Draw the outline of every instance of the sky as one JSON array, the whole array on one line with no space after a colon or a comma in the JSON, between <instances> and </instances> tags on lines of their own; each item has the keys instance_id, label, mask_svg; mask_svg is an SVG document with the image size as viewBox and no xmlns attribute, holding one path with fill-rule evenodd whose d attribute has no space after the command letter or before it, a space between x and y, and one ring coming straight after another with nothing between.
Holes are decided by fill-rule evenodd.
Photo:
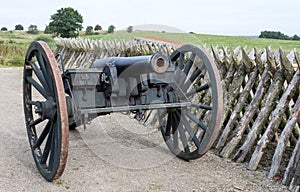
<instances>
[{"instance_id":1,"label":"sky","mask_svg":"<svg viewBox=\"0 0 300 192\"><path fill-rule=\"evenodd\" d=\"M114 25L117 30L125 29L129 26L134 26L135 30L138 26L152 24L159 26L164 30L163 26L169 26L177 29L183 32L192 32L204 34L232 35L251 36L258 36L260 32L265 30L274 31L279 31L289 36L300 35L300 0L250 0L246 1L240 0L142 0L61 0L9 0L4 2L0 3L0 28L5 27L9 30L13 30L17 24L21 24L26 31L30 25L37 25L39 30L44 30L46 25L49 24L51 15L55 14L59 8L71 7L79 12L83 17L83 27L90 26L100 25L103 29L107 29L109 25Z\"/></svg>"}]
</instances>

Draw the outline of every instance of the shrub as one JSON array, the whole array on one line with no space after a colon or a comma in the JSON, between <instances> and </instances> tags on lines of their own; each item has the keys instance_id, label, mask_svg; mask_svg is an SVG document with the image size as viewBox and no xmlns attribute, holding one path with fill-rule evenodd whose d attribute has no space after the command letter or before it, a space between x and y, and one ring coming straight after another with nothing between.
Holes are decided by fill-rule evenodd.
<instances>
[{"instance_id":1,"label":"shrub","mask_svg":"<svg viewBox=\"0 0 300 192\"><path fill-rule=\"evenodd\" d=\"M102 27L101 26L97 24L94 29L95 31L102 30Z\"/></svg>"},{"instance_id":2,"label":"shrub","mask_svg":"<svg viewBox=\"0 0 300 192\"><path fill-rule=\"evenodd\" d=\"M130 33L133 31L133 26L129 26L127 29L127 32Z\"/></svg>"},{"instance_id":3,"label":"shrub","mask_svg":"<svg viewBox=\"0 0 300 192\"><path fill-rule=\"evenodd\" d=\"M23 26L20 24L19 24L15 26L15 30L24 30Z\"/></svg>"},{"instance_id":4,"label":"shrub","mask_svg":"<svg viewBox=\"0 0 300 192\"><path fill-rule=\"evenodd\" d=\"M53 41L54 40L50 37L46 36L39 36L35 38L35 41L43 41L47 43L47 44L51 44Z\"/></svg>"},{"instance_id":5,"label":"shrub","mask_svg":"<svg viewBox=\"0 0 300 192\"><path fill-rule=\"evenodd\" d=\"M44 31L45 34L51 34L52 32L47 24Z\"/></svg>"},{"instance_id":6,"label":"shrub","mask_svg":"<svg viewBox=\"0 0 300 192\"><path fill-rule=\"evenodd\" d=\"M27 33L32 34L38 34L37 26L35 25L30 25L28 28L28 29Z\"/></svg>"},{"instance_id":7,"label":"shrub","mask_svg":"<svg viewBox=\"0 0 300 192\"><path fill-rule=\"evenodd\" d=\"M108 33L114 33L115 26L111 25L108 27Z\"/></svg>"},{"instance_id":8,"label":"shrub","mask_svg":"<svg viewBox=\"0 0 300 192\"><path fill-rule=\"evenodd\" d=\"M88 35L93 35L94 31L93 33L93 27L91 26L87 26L85 34Z\"/></svg>"}]
</instances>

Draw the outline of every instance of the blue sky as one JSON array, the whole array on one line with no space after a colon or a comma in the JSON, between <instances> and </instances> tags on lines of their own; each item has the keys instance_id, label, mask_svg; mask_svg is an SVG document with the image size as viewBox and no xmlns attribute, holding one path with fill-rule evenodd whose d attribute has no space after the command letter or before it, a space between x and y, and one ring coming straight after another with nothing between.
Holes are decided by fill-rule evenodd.
<instances>
[{"instance_id":1,"label":"blue sky","mask_svg":"<svg viewBox=\"0 0 300 192\"><path fill-rule=\"evenodd\" d=\"M192 31L198 33L209 34L232 35L259 35L262 30L280 31L291 36L295 34L300 35L300 0L290 0L286 1L278 0L253 0L249 1L235 0L135 0L96 0L92 1L88 0L27 0L23 1L17 0L10 0L0 4L0 27L6 27L10 30L14 29L14 25L22 24L26 30L30 24L37 25L39 30L44 30L45 26L50 22L50 16L63 7L71 7L77 10L83 16L84 22L83 24L84 28L89 25L94 26L99 23L106 30L112 23L117 29L125 29L130 25L134 26L138 25L151 24L165 25L173 27L186 32Z\"/></svg>"}]
</instances>

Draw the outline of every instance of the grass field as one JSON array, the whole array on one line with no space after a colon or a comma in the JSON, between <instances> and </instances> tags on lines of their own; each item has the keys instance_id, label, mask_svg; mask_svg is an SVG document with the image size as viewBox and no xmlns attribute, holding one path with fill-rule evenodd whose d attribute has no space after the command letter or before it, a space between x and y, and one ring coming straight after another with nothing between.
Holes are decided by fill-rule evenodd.
<instances>
[{"instance_id":1,"label":"grass field","mask_svg":"<svg viewBox=\"0 0 300 192\"><path fill-rule=\"evenodd\" d=\"M42 33L34 35L30 34L25 33L27 32L21 31L8 31L6 32L0 32L0 66L22 66L24 62L24 58L28 47L31 42L39 40L43 40L49 44L51 48L55 49L55 45L53 39L50 35L47 35Z\"/></svg>"},{"instance_id":2,"label":"grass field","mask_svg":"<svg viewBox=\"0 0 300 192\"><path fill-rule=\"evenodd\" d=\"M248 49L255 47L259 49L263 49L268 46L271 46L271 49L274 50L281 48L284 50L291 50L295 48L300 51L300 41L276 40L268 39L252 38L232 36L211 35L205 34L194 34L174 33L152 32L137 31L130 33L122 31L117 31L113 34L103 34L87 36L83 35L80 36L84 38L97 39L102 39L106 40L111 39L121 39L128 40L134 37L151 37L162 38L173 41L184 43L200 45L205 45L208 47L219 47L223 46L231 48L235 48L239 46L244 47ZM8 31L6 32L0 32L0 66L19 66L23 65L24 57L26 53L27 48L32 41L42 40L48 43L52 49L55 49L55 45L51 35L46 35L41 32L36 35L27 34L26 32L22 31Z\"/></svg>"},{"instance_id":3,"label":"grass field","mask_svg":"<svg viewBox=\"0 0 300 192\"><path fill-rule=\"evenodd\" d=\"M137 32L129 33L121 32L117 32L113 34L93 36L82 36L84 37L94 39L123 39L127 40L136 37L157 37L178 42L185 43L201 45L205 45L208 47L214 46L214 47L218 46L219 47L223 46L233 48L235 48L239 46L243 47L247 47L248 49L256 47L258 49L263 49L267 47L267 46L271 46L272 49L276 49L281 48L285 50L291 50L295 48L300 51L300 41L282 40L267 39L257 38L244 37L232 36L210 35L206 34L199 34L177 33L172 33L150 32Z\"/></svg>"}]
</instances>

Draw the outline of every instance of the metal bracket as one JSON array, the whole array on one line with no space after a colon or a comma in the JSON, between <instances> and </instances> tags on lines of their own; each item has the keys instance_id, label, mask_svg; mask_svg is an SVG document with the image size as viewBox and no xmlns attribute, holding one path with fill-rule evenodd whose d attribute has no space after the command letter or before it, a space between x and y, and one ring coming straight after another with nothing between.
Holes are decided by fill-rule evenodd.
<instances>
[{"instance_id":1,"label":"metal bracket","mask_svg":"<svg viewBox=\"0 0 300 192\"><path fill-rule=\"evenodd\" d=\"M91 119L90 121L89 114L87 113L82 114L84 115L83 120L83 121L84 130L86 130L86 125L90 125L91 123Z\"/></svg>"},{"instance_id":2,"label":"metal bracket","mask_svg":"<svg viewBox=\"0 0 300 192\"><path fill-rule=\"evenodd\" d=\"M56 61L58 57L59 58L61 62L62 74L62 76L65 76L65 68L62 55L63 54L60 53L56 54L55 59L56 57Z\"/></svg>"}]
</instances>

